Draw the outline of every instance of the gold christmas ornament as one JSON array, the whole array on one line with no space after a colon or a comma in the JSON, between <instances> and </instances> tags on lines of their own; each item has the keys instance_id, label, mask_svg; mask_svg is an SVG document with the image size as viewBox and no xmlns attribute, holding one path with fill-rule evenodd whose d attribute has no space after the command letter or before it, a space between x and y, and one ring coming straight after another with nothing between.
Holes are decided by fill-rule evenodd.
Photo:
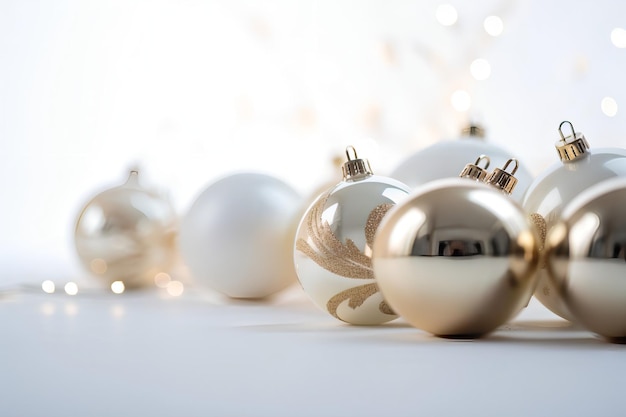
<instances>
[{"instance_id":1,"label":"gold christmas ornament","mask_svg":"<svg viewBox=\"0 0 626 417\"><path fill-rule=\"evenodd\" d=\"M136 288L153 284L155 275L168 270L174 263L176 256L175 242L177 230L177 221L175 211L169 200L153 191L141 187L138 180L138 171L132 170L125 184L103 191L91 199L80 212L75 226L74 243L81 264L89 271L109 286L116 281L121 281L126 288Z\"/></svg>"},{"instance_id":2,"label":"gold christmas ornament","mask_svg":"<svg viewBox=\"0 0 626 417\"><path fill-rule=\"evenodd\" d=\"M545 238L546 234L560 221L562 212L565 206L586 189L606 179L626 176L626 149L614 148L593 149L583 134L575 131L571 122L563 121L558 128L560 139L554 144L559 160L538 176L532 183L525 194L522 204L524 210L528 213L536 227L537 233ZM571 321L572 317L549 280L545 265L543 261L538 271L538 282L534 295L543 305L556 314ZM571 135L565 135L562 130L568 126L571 131ZM544 241L540 240L540 251L543 251Z\"/></svg>"},{"instance_id":3,"label":"gold christmas ornament","mask_svg":"<svg viewBox=\"0 0 626 417\"><path fill-rule=\"evenodd\" d=\"M497 169L488 176L478 164L482 160L489 161L482 156L473 164L468 164L461 174L464 178L443 179L431 182L413 191L409 197L390 210L381 224L375 239L372 258L375 277L383 295L393 310L415 327L443 337L477 337L492 331L513 317L528 301L532 294L538 258L537 239L532 225L520 206L509 195L515 181L515 168L509 173L505 168L516 160L509 160L503 169Z\"/></svg>"},{"instance_id":4,"label":"gold christmas ornament","mask_svg":"<svg viewBox=\"0 0 626 417\"><path fill-rule=\"evenodd\" d=\"M386 322L397 317L382 298L375 282L371 261L371 250L378 225L388 210L408 194L408 186L390 178L374 175L367 160L358 158L353 146L346 149L347 160L343 166L343 181L320 195L312 204L301 219L296 236L294 256L298 278L304 290L319 307L338 319L351 324L372 325Z\"/></svg>"},{"instance_id":5,"label":"gold christmas ornament","mask_svg":"<svg viewBox=\"0 0 626 417\"><path fill-rule=\"evenodd\" d=\"M550 283L555 289L575 321L614 342L626 343L626 217L623 212L626 207L626 178L613 178L599 183L582 193L568 204L563 212L561 221L551 228L546 241L545 255Z\"/></svg>"}]
</instances>

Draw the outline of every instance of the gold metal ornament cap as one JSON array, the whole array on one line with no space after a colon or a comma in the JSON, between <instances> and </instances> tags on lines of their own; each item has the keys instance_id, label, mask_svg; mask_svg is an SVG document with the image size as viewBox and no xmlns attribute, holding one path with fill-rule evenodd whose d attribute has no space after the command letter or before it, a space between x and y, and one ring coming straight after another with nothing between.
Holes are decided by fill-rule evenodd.
<instances>
[{"instance_id":1,"label":"gold metal ornament cap","mask_svg":"<svg viewBox=\"0 0 626 417\"><path fill-rule=\"evenodd\" d=\"M348 181L359 180L373 175L368 159L362 159L358 158L356 150L352 145L346 147L346 152L347 160L342 167L343 177L343 181ZM352 152L353 156L350 156Z\"/></svg>"},{"instance_id":2,"label":"gold metal ornament cap","mask_svg":"<svg viewBox=\"0 0 626 417\"><path fill-rule=\"evenodd\" d=\"M475 124L471 124L463 129L462 130L462 135L467 136L469 136L475 138L484 139L485 137L485 131L482 127Z\"/></svg>"},{"instance_id":3,"label":"gold metal ornament cap","mask_svg":"<svg viewBox=\"0 0 626 417\"><path fill-rule=\"evenodd\" d=\"M487 175L486 169L490 166L490 158L484 154L479 156L473 164L467 164L459 175L462 178L466 178L477 181L484 181ZM484 168L480 167L479 165L481 161L486 161Z\"/></svg>"},{"instance_id":4,"label":"gold metal ornament cap","mask_svg":"<svg viewBox=\"0 0 626 417\"><path fill-rule=\"evenodd\" d=\"M518 182L517 178L514 177L514 175L517 170L519 166L517 159L511 157L505 164L502 169L497 168L489 175L485 181L488 184L492 185L501 190L507 194L511 194ZM513 161L514 167L510 173L506 171L508 167Z\"/></svg>"},{"instance_id":5,"label":"gold metal ornament cap","mask_svg":"<svg viewBox=\"0 0 626 417\"><path fill-rule=\"evenodd\" d=\"M555 145L557 151L562 162L569 162L577 160L587 155L588 153L589 145L585 137L579 132L575 132L574 128L571 122L567 121L563 121L559 126L558 130L561 138ZM564 124L568 124L570 126L572 134L568 136L564 136L562 129Z\"/></svg>"}]
</instances>

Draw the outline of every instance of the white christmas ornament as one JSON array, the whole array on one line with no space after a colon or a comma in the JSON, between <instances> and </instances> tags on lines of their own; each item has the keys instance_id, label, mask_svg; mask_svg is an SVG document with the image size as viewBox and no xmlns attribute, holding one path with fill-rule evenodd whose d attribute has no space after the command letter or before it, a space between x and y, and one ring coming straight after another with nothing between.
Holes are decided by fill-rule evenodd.
<instances>
[{"instance_id":1,"label":"white christmas ornament","mask_svg":"<svg viewBox=\"0 0 626 417\"><path fill-rule=\"evenodd\" d=\"M406 184L413 189L428 182L439 179L457 177L459 168L465 165L468 159L478 155L488 155L495 166L502 166L510 159L514 158L508 151L484 139L484 131L476 126L471 126L463 130L461 137L457 140L448 140L439 142L418 151L411 155L403 161L390 173L390 177L394 178ZM516 174L518 184L513 191L512 196L516 201L521 202L525 191L534 178L524 166L520 166Z\"/></svg>"},{"instance_id":2,"label":"white christmas ornament","mask_svg":"<svg viewBox=\"0 0 626 417\"><path fill-rule=\"evenodd\" d=\"M626 176L626 149L615 148L595 149L590 149L586 138L579 132L575 132L573 125L568 121L564 121L559 126L559 132L561 139L555 144L560 160L541 173L529 187L522 203L524 209L531 217L535 224L541 240L540 245L542 251L545 236L560 219L564 207L580 193L593 185L610 178ZM534 295L540 302L553 312L570 321L572 317L553 286L548 279L546 267L543 263L538 271L539 279ZM572 134L568 136L564 136L562 129L566 123L570 127Z\"/></svg>"},{"instance_id":3,"label":"white christmas ornament","mask_svg":"<svg viewBox=\"0 0 626 417\"><path fill-rule=\"evenodd\" d=\"M320 195L309 208L300 221L296 238L294 256L298 278L304 290L319 307L338 319L351 324L372 325L387 322L397 317L382 298L375 282L370 258L375 232L385 213L395 204L407 196L409 189L405 184L391 178L374 175L367 160L358 158L355 149L349 146L346 151L348 160L343 167L343 181Z\"/></svg>"},{"instance_id":4,"label":"white christmas ornament","mask_svg":"<svg viewBox=\"0 0 626 417\"><path fill-rule=\"evenodd\" d=\"M182 220L180 234L180 250L196 284L212 289L234 298L262 298L280 291L296 281L292 253L297 217L301 212L301 196L291 186L272 176L252 172L233 174L222 178L209 185L197 198Z\"/></svg>"}]
</instances>

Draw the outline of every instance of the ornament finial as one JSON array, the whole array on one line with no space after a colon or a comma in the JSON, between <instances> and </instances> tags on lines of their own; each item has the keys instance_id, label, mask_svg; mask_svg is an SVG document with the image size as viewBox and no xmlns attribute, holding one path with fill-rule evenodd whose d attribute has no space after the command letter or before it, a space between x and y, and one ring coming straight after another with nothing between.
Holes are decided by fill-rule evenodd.
<instances>
[{"instance_id":1,"label":"ornament finial","mask_svg":"<svg viewBox=\"0 0 626 417\"><path fill-rule=\"evenodd\" d=\"M576 160L588 154L589 145L585 137L579 132L576 133L572 123L568 121L564 121L560 123L558 130L561 138L555 145L561 162L568 162ZM565 124L569 125L572 133L571 135L565 136L562 129Z\"/></svg>"},{"instance_id":2,"label":"ornament finial","mask_svg":"<svg viewBox=\"0 0 626 417\"><path fill-rule=\"evenodd\" d=\"M467 164L459 175L462 178L466 178L478 181L483 181L487 175L486 169L490 166L490 159L487 155L481 154L476 160L473 164ZM485 161L485 164L484 168L479 165L481 161Z\"/></svg>"},{"instance_id":3,"label":"ornament finial","mask_svg":"<svg viewBox=\"0 0 626 417\"><path fill-rule=\"evenodd\" d=\"M137 187L140 185L138 175L139 177L139 172L137 168L133 168L129 170L129 174L127 179L124 185L128 187Z\"/></svg>"},{"instance_id":4,"label":"ornament finial","mask_svg":"<svg viewBox=\"0 0 626 417\"><path fill-rule=\"evenodd\" d=\"M485 135L485 130L480 126L474 123L471 123L466 127L462 129L462 134L473 138L484 139Z\"/></svg>"},{"instance_id":5,"label":"ornament finial","mask_svg":"<svg viewBox=\"0 0 626 417\"><path fill-rule=\"evenodd\" d=\"M502 168L497 168L489 175L485 181L487 183L494 186L507 194L511 194L511 193L517 184L518 180L514 176L519 166L518 160L514 158L510 158L505 164ZM511 163L514 163L514 167L510 173L506 171Z\"/></svg>"},{"instance_id":6,"label":"ornament finial","mask_svg":"<svg viewBox=\"0 0 626 417\"><path fill-rule=\"evenodd\" d=\"M373 175L368 159L362 159L358 158L356 150L352 145L346 146L346 153L347 159L342 168L344 181L348 181L359 180Z\"/></svg>"}]
</instances>

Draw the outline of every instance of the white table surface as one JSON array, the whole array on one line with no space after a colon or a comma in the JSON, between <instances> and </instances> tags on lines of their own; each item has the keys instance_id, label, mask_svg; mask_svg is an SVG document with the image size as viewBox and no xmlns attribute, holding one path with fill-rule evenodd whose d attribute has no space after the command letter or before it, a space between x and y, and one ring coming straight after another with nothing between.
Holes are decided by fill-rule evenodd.
<instances>
[{"instance_id":1,"label":"white table surface","mask_svg":"<svg viewBox=\"0 0 626 417\"><path fill-rule=\"evenodd\" d=\"M0 295L0 325L2 329L0 365L0 416L15 416L429 416L617 416L626 414L626 346L612 344L553 315L534 300L515 320L480 340L448 340L434 337L407 325L402 319L375 328L345 325L316 308L296 285L270 301L234 301L192 288L176 299L153 289L116 295L111 293L70 295L25 291Z\"/></svg>"}]
</instances>

